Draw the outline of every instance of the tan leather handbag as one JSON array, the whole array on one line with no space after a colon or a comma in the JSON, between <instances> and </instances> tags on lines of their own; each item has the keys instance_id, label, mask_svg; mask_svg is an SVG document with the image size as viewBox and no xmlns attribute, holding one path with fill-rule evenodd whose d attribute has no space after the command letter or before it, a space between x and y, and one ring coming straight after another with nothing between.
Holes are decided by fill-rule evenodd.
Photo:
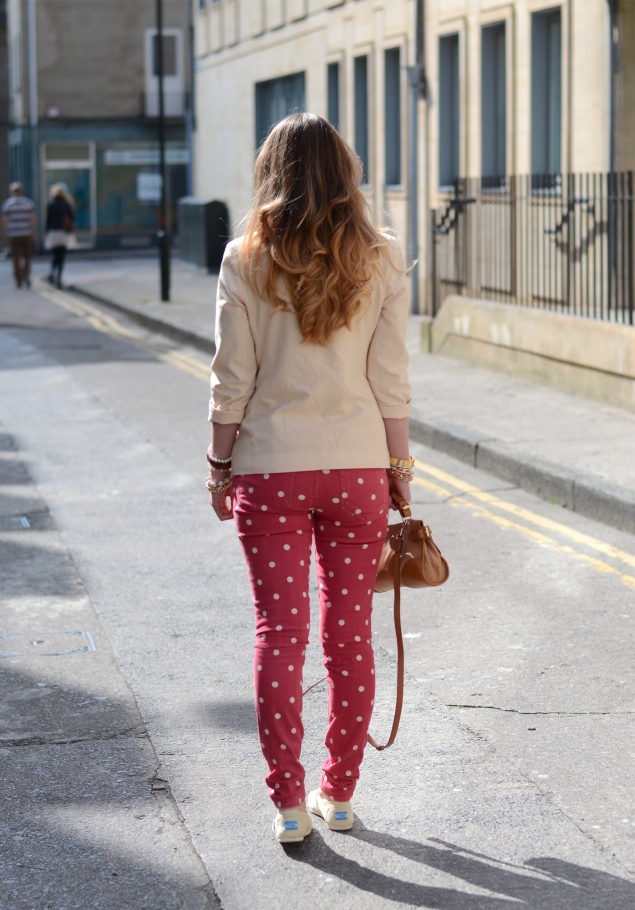
<instances>
[{"instance_id":1,"label":"tan leather handbag","mask_svg":"<svg viewBox=\"0 0 635 910\"><path fill-rule=\"evenodd\" d=\"M380 558L374 590L379 593L394 590L394 617L398 654L397 685L397 699L392 728L388 742L381 746L369 733L368 742L380 751L392 745L397 733L403 704L404 654L400 612L400 589L402 585L413 588L435 587L444 583L449 577L449 567L433 539L430 529L420 520L412 519L410 506L403 498L392 495L402 517L402 522L389 526Z\"/></svg>"}]
</instances>

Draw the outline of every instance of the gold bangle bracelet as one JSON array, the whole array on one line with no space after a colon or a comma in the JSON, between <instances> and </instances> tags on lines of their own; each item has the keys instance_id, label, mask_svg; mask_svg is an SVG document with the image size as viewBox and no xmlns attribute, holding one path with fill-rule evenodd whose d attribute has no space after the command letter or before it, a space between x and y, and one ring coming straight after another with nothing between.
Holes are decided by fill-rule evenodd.
<instances>
[{"instance_id":1,"label":"gold bangle bracelet","mask_svg":"<svg viewBox=\"0 0 635 910\"><path fill-rule=\"evenodd\" d=\"M401 459L395 458L391 456L390 459L390 466L400 469L410 469L414 467L414 461L415 461L413 456L409 456L408 459Z\"/></svg>"}]
</instances>

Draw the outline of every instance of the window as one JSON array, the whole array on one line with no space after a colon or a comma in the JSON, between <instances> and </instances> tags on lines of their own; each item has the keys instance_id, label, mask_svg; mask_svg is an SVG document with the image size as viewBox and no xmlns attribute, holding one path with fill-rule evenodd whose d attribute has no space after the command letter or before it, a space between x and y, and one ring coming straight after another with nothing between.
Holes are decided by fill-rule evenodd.
<instances>
[{"instance_id":1,"label":"window","mask_svg":"<svg viewBox=\"0 0 635 910\"><path fill-rule=\"evenodd\" d=\"M330 122L335 128L339 130L340 118L340 64L335 62L327 65L327 106L328 110L327 115Z\"/></svg>"},{"instance_id":2,"label":"window","mask_svg":"<svg viewBox=\"0 0 635 910\"><path fill-rule=\"evenodd\" d=\"M561 172L561 13L559 9L532 14L531 91L531 163L533 175L555 175Z\"/></svg>"},{"instance_id":3,"label":"window","mask_svg":"<svg viewBox=\"0 0 635 910\"><path fill-rule=\"evenodd\" d=\"M402 180L401 167L401 86L400 57L400 47L385 51L385 179L386 185L400 185Z\"/></svg>"},{"instance_id":4,"label":"window","mask_svg":"<svg viewBox=\"0 0 635 910\"><path fill-rule=\"evenodd\" d=\"M459 34L440 37L439 43L439 182L441 186L450 186L458 179L460 167L459 86Z\"/></svg>"},{"instance_id":5,"label":"window","mask_svg":"<svg viewBox=\"0 0 635 910\"><path fill-rule=\"evenodd\" d=\"M505 23L498 24L482 28L481 63L481 153L482 159L481 170L484 185L497 186L506 173L506 44Z\"/></svg>"},{"instance_id":6,"label":"window","mask_svg":"<svg viewBox=\"0 0 635 910\"><path fill-rule=\"evenodd\" d=\"M363 183L369 183L369 115L368 82L368 55L355 57L354 64L354 105L355 135L354 148L362 163L363 169Z\"/></svg>"},{"instance_id":7,"label":"window","mask_svg":"<svg viewBox=\"0 0 635 910\"><path fill-rule=\"evenodd\" d=\"M274 125L291 113L305 111L305 74L302 72L291 75L258 83L256 85L256 148L260 147Z\"/></svg>"},{"instance_id":8,"label":"window","mask_svg":"<svg viewBox=\"0 0 635 910\"><path fill-rule=\"evenodd\" d=\"M176 76L178 72L177 53L177 34L163 34L162 39L162 63L164 76ZM159 76L159 44L158 35L155 33L152 37L152 76Z\"/></svg>"}]
</instances>

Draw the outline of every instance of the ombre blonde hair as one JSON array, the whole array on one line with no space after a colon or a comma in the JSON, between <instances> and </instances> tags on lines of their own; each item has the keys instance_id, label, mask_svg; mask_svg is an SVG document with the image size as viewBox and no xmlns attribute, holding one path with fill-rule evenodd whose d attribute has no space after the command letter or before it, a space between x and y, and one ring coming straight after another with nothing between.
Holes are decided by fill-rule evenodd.
<instances>
[{"instance_id":1,"label":"ombre blonde hair","mask_svg":"<svg viewBox=\"0 0 635 910\"><path fill-rule=\"evenodd\" d=\"M326 345L337 330L345 326L350 329L352 319L368 291L379 248L386 244L386 239L370 222L365 198L361 190L362 168L360 160L328 121L316 115L304 113L290 115L275 126L261 148L255 166L255 200L243 223L244 235L239 257L246 281L258 294L271 302L275 308L286 309L290 304L297 315L303 341ZM284 287L288 293L288 300L280 294Z\"/></svg>"}]
</instances>

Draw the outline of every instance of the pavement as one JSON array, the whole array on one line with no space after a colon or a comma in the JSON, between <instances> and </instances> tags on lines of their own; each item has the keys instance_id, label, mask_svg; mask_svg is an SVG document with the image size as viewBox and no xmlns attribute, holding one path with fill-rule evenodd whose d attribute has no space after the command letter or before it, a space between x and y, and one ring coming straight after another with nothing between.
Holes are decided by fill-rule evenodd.
<instances>
[{"instance_id":1,"label":"pavement","mask_svg":"<svg viewBox=\"0 0 635 910\"><path fill-rule=\"evenodd\" d=\"M410 373L413 389L412 438L566 508L629 533L635 533L635 414L506 375L421 351L421 318L412 316L409 327ZM158 264L155 258L71 259L65 278L69 289L122 312L144 327L211 354L213 350L216 277L176 259L172 263L172 299L168 304L159 300Z\"/></svg>"}]
</instances>

